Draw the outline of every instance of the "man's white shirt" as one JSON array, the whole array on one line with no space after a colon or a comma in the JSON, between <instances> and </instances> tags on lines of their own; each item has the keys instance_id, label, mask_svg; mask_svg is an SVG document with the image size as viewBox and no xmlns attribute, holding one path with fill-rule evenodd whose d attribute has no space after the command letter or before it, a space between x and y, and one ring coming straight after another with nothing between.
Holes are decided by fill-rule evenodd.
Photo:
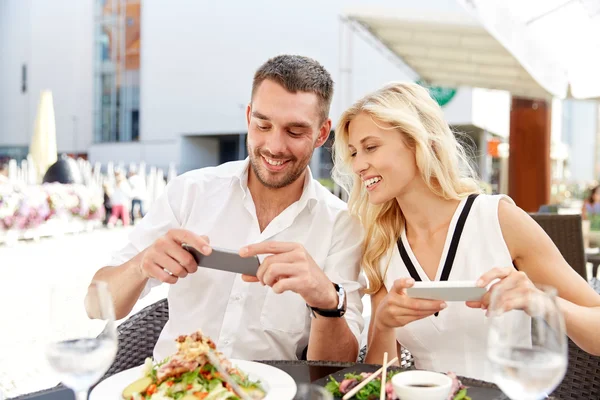
<instances>
[{"instance_id":1,"label":"man's white shirt","mask_svg":"<svg viewBox=\"0 0 600 400\"><path fill-rule=\"evenodd\" d=\"M247 186L249 164L247 160L191 171L173 179L142 221L136 225L129 237L129 243L113 256L110 265L119 265L129 260L171 229L182 228L209 237L211 246L237 251L245 245L266 241L296 242L302 244L317 264L332 281L343 286L348 294L347 311L344 317L359 343L363 325L361 296L363 285L359 279L362 233L359 221L348 214L346 204L313 179L308 169L301 198L283 211L261 233L256 215L254 202ZM154 351L155 360L161 360L176 352L175 338L183 334L189 334L200 329L216 343L218 349L228 357L240 359L297 359L308 344L311 320L310 314L302 297L294 292L275 294L270 287L242 281L241 275L199 267L197 272L179 280L169 288L168 297L170 317L161 333ZM150 279L141 296L146 295L159 281Z\"/></svg>"}]
</instances>

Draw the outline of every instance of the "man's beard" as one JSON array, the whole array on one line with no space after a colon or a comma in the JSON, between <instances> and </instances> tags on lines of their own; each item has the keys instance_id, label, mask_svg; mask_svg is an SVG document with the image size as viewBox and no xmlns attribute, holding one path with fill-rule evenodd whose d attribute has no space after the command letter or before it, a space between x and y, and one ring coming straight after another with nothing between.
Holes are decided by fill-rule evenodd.
<instances>
[{"instance_id":1,"label":"man's beard","mask_svg":"<svg viewBox=\"0 0 600 400\"><path fill-rule=\"evenodd\" d=\"M292 156L291 158L284 158L280 156L271 156L268 152L267 154L261 153L260 148L255 149L253 153L249 147L248 151L250 162L255 175L261 184L270 189L277 189L285 187L296 181L303 173L310 161L311 155L299 161L298 159ZM272 177L270 173L263 164L263 155L271 159L276 160L285 159L287 164L285 175L278 177Z\"/></svg>"}]
</instances>

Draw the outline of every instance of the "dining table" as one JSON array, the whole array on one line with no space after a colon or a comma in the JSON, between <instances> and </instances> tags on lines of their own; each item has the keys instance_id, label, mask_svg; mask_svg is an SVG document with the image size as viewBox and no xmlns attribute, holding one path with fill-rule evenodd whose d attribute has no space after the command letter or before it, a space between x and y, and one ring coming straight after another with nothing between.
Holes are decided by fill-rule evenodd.
<instances>
[{"instance_id":1,"label":"dining table","mask_svg":"<svg viewBox=\"0 0 600 400\"><path fill-rule=\"evenodd\" d=\"M297 384L310 383L315 385L324 386L333 377L339 381L343 379L343 375L347 373L375 372L381 365L366 364L358 363L346 363L323 361L305 361L295 360L291 361L273 360L256 360L258 362L273 366L282 370L290 375ZM474 379L459 377L462 383L468 387L468 396L473 400L506 400L508 399L494 384ZM19 400L75 400L75 396L71 390L61 385L52 388L18 397ZM395 369L391 366L390 370Z\"/></svg>"}]
</instances>

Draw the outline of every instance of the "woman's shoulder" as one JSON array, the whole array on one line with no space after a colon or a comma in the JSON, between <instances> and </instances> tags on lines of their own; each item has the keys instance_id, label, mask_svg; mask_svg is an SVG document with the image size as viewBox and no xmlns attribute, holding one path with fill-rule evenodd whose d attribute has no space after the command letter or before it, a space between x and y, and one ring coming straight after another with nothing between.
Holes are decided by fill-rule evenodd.
<instances>
[{"instance_id":1,"label":"woman's shoulder","mask_svg":"<svg viewBox=\"0 0 600 400\"><path fill-rule=\"evenodd\" d=\"M502 194L495 195L479 194L475 200L469 215L471 215L468 220L485 225L492 224L497 225L499 221L501 210L507 207L516 207L514 201L509 196Z\"/></svg>"},{"instance_id":2,"label":"woman's shoulder","mask_svg":"<svg viewBox=\"0 0 600 400\"><path fill-rule=\"evenodd\" d=\"M518 257L521 252L530 252L532 243L540 242L545 235L543 230L540 226L529 214L514 203L506 203L502 202L498 208L498 219L504 239L514 258Z\"/></svg>"},{"instance_id":3,"label":"woman's shoulder","mask_svg":"<svg viewBox=\"0 0 600 400\"><path fill-rule=\"evenodd\" d=\"M475 202L481 205L483 205L497 208L501 202L505 202L513 205L516 203L508 195L504 194L479 194L477 197Z\"/></svg>"}]
</instances>

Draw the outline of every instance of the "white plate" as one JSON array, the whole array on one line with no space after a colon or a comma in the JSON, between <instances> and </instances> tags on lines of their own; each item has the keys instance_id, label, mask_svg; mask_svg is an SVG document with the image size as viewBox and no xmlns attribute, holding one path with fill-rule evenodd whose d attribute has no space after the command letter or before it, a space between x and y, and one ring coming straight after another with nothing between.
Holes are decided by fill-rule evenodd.
<instances>
[{"instance_id":1,"label":"white plate","mask_svg":"<svg viewBox=\"0 0 600 400\"><path fill-rule=\"evenodd\" d=\"M297 388L294 380L290 375L278 368L265 364L249 361L231 359L232 364L236 366L243 372L248 374L250 380L259 380L267 392L267 395L264 400L292 400L296 393ZM122 400L121 394L124 388L136 380L142 377L142 366L138 366L121 372L114 375L101 382L92 390L89 400Z\"/></svg>"}]
</instances>

